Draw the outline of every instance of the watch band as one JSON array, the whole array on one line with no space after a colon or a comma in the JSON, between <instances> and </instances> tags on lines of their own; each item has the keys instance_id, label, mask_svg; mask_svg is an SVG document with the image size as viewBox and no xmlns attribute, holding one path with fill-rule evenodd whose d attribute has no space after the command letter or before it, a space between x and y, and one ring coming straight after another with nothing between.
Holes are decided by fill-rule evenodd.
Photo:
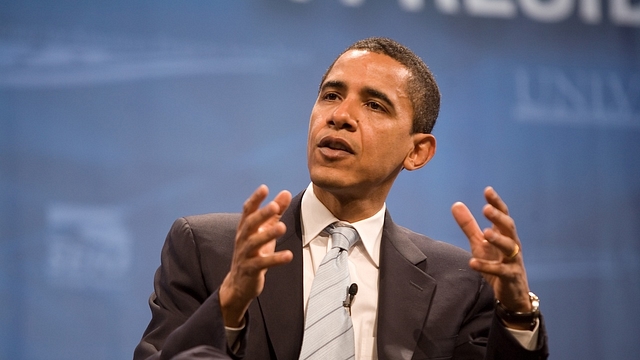
<instances>
[{"instance_id":1,"label":"watch band","mask_svg":"<svg viewBox=\"0 0 640 360\"><path fill-rule=\"evenodd\" d=\"M533 330L535 328L536 322L539 317L539 310L540 302L539 297L532 292L528 293L531 302L532 308L532 312L518 312L510 311L504 307L504 305L498 300L496 300L496 313L500 319L507 323L528 324L530 325L530 330Z\"/></svg>"}]
</instances>

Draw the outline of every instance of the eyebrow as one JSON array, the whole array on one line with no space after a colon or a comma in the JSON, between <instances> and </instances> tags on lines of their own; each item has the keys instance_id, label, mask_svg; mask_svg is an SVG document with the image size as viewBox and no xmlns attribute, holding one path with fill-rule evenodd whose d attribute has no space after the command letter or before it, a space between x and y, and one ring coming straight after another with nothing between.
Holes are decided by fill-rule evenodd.
<instances>
[{"instance_id":1,"label":"eyebrow","mask_svg":"<svg viewBox=\"0 0 640 360\"><path fill-rule=\"evenodd\" d=\"M365 87L363 90L364 93L372 97L377 98L381 100L387 104L391 109L393 111L395 111L395 107L393 102L391 101L387 95L380 91L369 87Z\"/></svg>"},{"instance_id":2,"label":"eyebrow","mask_svg":"<svg viewBox=\"0 0 640 360\"><path fill-rule=\"evenodd\" d=\"M326 83L322 84L321 91L323 91L327 88L335 88L339 90L344 90L348 87L346 85L343 81L331 80L330 81L326 81L324 82Z\"/></svg>"},{"instance_id":3,"label":"eyebrow","mask_svg":"<svg viewBox=\"0 0 640 360\"><path fill-rule=\"evenodd\" d=\"M387 104L391 109L391 110L395 111L395 107L394 104L386 94L380 91L370 87L364 87L361 92L371 97L377 98L381 100ZM338 90L342 90L343 91L347 89L347 86L345 82L337 80L329 80L324 83L321 88L321 92L329 88L334 88Z\"/></svg>"}]
</instances>

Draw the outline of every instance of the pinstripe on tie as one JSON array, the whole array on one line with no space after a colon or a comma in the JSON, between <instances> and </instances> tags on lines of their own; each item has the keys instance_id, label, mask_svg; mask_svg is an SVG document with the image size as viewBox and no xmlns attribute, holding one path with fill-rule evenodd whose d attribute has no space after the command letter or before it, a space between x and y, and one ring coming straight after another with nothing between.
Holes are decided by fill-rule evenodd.
<instances>
[{"instance_id":1,"label":"pinstripe on tie","mask_svg":"<svg viewBox=\"0 0 640 360\"><path fill-rule=\"evenodd\" d=\"M347 309L343 306L343 302L346 298L350 280L348 264L348 251L359 238L357 231L348 224L339 222L329 225L325 230L331 235L332 247L327 253L316 271L309 297L302 348L300 358L301 360L312 359L350 359L355 358L353 325Z\"/></svg>"}]
</instances>

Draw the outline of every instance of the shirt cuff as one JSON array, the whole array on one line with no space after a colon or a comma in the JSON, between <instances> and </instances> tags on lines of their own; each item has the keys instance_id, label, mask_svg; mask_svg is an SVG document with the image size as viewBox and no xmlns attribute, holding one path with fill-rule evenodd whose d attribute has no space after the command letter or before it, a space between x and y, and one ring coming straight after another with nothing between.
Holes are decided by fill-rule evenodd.
<instances>
[{"instance_id":1,"label":"shirt cuff","mask_svg":"<svg viewBox=\"0 0 640 360\"><path fill-rule=\"evenodd\" d=\"M506 327L506 330L510 332L522 347L526 349L531 351L536 349L538 340L539 326L539 321L537 318L535 321L535 325L533 330L521 330L513 329Z\"/></svg>"},{"instance_id":2,"label":"shirt cuff","mask_svg":"<svg viewBox=\"0 0 640 360\"><path fill-rule=\"evenodd\" d=\"M237 353L240 348L241 342L237 339L246 325L243 319L243 322L241 326L236 328L232 327L225 326L225 330L227 342L229 348L234 354Z\"/></svg>"}]
</instances>

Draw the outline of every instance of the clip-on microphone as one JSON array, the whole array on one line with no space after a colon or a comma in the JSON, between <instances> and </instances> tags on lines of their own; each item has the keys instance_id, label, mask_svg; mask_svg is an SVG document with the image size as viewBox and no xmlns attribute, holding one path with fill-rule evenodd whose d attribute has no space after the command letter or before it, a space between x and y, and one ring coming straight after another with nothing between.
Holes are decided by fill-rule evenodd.
<instances>
[{"instance_id":1,"label":"clip-on microphone","mask_svg":"<svg viewBox=\"0 0 640 360\"><path fill-rule=\"evenodd\" d=\"M345 301L343 301L343 306L348 308L349 310L349 314L351 317L351 305L353 301L355 295L357 294L358 290L358 286L356 283L352 283L349 287L347 293L347 295Z\"/></svg>"}]
</instances>

